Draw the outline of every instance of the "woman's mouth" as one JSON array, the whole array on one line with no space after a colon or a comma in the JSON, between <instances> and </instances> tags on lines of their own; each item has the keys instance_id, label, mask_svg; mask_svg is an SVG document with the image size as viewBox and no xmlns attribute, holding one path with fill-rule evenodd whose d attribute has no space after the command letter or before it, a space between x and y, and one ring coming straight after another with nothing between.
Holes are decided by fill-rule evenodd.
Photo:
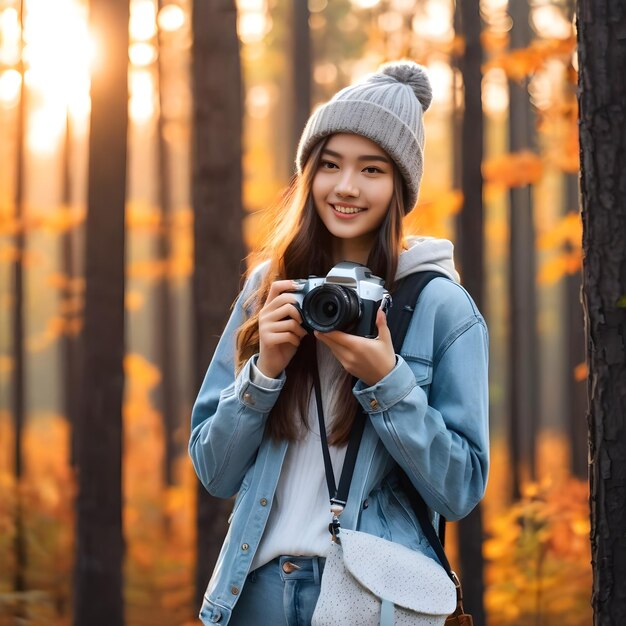
<instances>
[{"instance_id":1,"label":"woman's mouth","mask_svg":"<svg viewBox=\"0 0 626 626\"><path fill-rule=\"evenodd\" d=\"M341 216L352 216L357 214L366 210L366 209L360 207L345 205L339 205L333 204L332 207L335 213L339 214Z\"/></svg>"}]
</instances>

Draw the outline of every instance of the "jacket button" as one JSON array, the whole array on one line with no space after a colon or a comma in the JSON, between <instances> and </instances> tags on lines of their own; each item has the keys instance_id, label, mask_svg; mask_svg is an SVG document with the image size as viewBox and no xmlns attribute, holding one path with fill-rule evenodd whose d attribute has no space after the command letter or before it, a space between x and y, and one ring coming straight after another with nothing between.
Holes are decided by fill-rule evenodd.
<instances>
[{"instance_id":1,"label":"jacket button","mask_svg":"<svg viewBox=\"0 0 626 626\"><path fill-rule=\"evenodd\" d=\"M218 623L221 619L222 616L220 611L219 610L215 610L212 615L211 618L211 622L214 623Z\"/></svg>"},{"instance_id":2,"label":"jacket button","mask_svg":"<svg viewBox=\"0 0 626 626\"><path fill-rule=\"evenodd\" d=\"M376 409L379 407L379 404L377 400L376 399L372 399L369 404L370 404L370 407L375 410Z\"/></svg>"},{"instance_id":3,"label":"jacket button","mask_svg":"<svg viewBox=\"0 0 626 626\"><path fill-rule=\"evenodd\" d=\"M231 591L232 595L236 595L235 596L239 594L239 588L235 586L233 586L232 588L231 586Z\"/></svg>"},{"instance_id":4,"label":"jacket button","mask_svg":"<svg viewBox=\"0 0 626 626\"><path fill-rule=\"evenodd\" d=\"M247 551L249 548L249 544L245 543L243 544L242 544L241 548L243 551Z\"/></svg>"},{"instance_id":5,"label":"jacket button","mask_svg":"<svg viewBox=\"0 0 626 626\"><path fill-rule=\"evenodd\" d=\"M364 499L363 506L362 504L363 508L363 509L367 509L369 505L369 501L366 499L365 501Z\"/></svg>"},{"instance_id":6,"label":"jacket button","mask_svg":"<svg viewBox=\"0 0 626 626\"><path fill-rule=\"evenodd\" d=\"M268 502L266 498L261 498L260 501L261 506L266 506Z\"/></svg>"},{"instance_id":7,"label":"jacket button","mask_svg":"<svg viewBox=\"0 0 626 626\"><path fill-rule=\"evenodd\" d=\"M249 392L245 392L243 396L244 401L252 405L256 404L255 403L253 399L251 394Z\"/></svg>"}]
</instances>

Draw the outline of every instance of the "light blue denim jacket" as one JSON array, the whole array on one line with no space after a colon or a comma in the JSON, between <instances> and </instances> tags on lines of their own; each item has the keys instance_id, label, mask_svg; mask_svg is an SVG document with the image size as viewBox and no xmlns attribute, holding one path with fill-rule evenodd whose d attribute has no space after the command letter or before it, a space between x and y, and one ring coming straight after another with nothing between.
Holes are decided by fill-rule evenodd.
<instances>
[{"instance_id":1,"label":"light blue denim jacket","mask_svg":"<svg viewBox=\"0 0 626 626\"><path fill-rule=\"evenodd\" d=\"M466 516L484 495L488 470L488 338L485 323L470 296L460 285L444 277L432 280L421 293L394 370L371 388L358 380L353 391L368 417L357 459L346 508L341 517L342 527L360 530L397 542L435 557L417 522L408 500L398 484L395 468L400 464L433 512L454 521ZM276 442L264 435L265 422L283 386L271 391L251 383L251 359L236 377L234 371L235 332L245 318L244 301L260 277L258 271L251 276L237 302L217 348L193 409L189 450L197 475L210 493L223 498L236 497L228 531L200 613L203 624L228 623L264 531L287 448L287 442Z\"/></svg>"}]
</instances>

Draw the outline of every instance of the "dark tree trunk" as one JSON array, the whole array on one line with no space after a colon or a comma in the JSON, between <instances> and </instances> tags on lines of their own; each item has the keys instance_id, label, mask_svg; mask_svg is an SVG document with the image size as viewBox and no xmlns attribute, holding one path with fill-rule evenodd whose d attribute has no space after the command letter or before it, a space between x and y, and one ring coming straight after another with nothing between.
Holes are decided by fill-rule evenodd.
<instances>
[{"instance_id":1,"label":"dark tree trunk","mask_svg":"<svg viewBox=\"0 0 626 626\"><path fill-rule=\"evenodd\" d=\"M168 268L171 257L171 192L168 149L165 137L164 94L164 68L163 57L165 48L162 31L158 30L158 47L159 51L157 63L159 105L158 126L158 199L161 216L161 225L157 237L157 257L164 269L163 273L157 285L157 340L159 365L162 377L160 386L161 396L161 407L163 419L165 452L164 459L164 481L167 486L174 485L173 466L177 452L175 438L178 425L176 389L176 352L174 348L175 323L173 301ZM163 1L159 0L158 7L162 9Z\"/></svg>"},{"instance_id":2,"label":"dark tree trunk","mask_svg":"<svg viewBox=\"0 0 626 626\"><path fill-rule=\"evenodd\" d=\"M17 116L15 202L15 219L18 225L14 238L16 254L13 269L14 290L12 302L12 354L13 360L12 405L14 433L14 447L13 468L16 488L15 529L14 545L15 555L14 590L20 592L26 590L25 575L27 563L27 550L22 507L21 484L23 472L22 438L25 421L25 400L26 396L24 334L24 266L23 262L27 245L25 228L24 201L25 180L24 159L26 96L24 64L20 53L20 71L22 78ZM23 50L24 0L20 4L20 50Z\"/></svg>"},{"instance_id":3,"label":"dark tree trunk","mask_svg":"<svg viewBox=\"0 0 626 626\"><path fill-rule=\"evenodd\" d=\"M90 6L90 22L99 36L104 60L92 77L91 93L92 101L89 147L88 203L85 263L86 285L83 372L79 418L77 422L77 452L79 487L77 502L77 515L74 625L79 626L117 626L124 623L122 570L124 549L122 526L122 407L124 380L124 289L126 160L128 88L127 84L129 0L92 0Z\"/></svg>"},{"instance_id":4,"label":"dark tree trunk","mask_svg":"<svg viewBox=\"0 0 626 626\"><path fill-rule=\"evenodd\" d=\"M294 95L293 102L293 117L292 140L291 144L295 150L302 132L310 115L311 101L311 44L309 22L310 13L308 7L308 3L300 0L294 0L292 4L293 20L292 43L293 54L292 66ZM295 152L292 156L295 161Z\"/></svg>"},{"instance_id":5,"label":"dark tree trunk","mask_svg":"<svg viewBox=\"0 0 626 626\"><path fill-rule=\"evenodd\" d=\"M61 352L63 379L63 404L65 416L69 423L71 431L70 438L69 461L71 466L75 466L75 427L78 410L78 397L77 390L81 388L79 380L79 354L80 334L70 333L70 325L76 322L79 314L72 306L71 310L67 308L62 315L67 325L61 341ZM77 274L77 267L75 251L75 226L71 225L61 236L61 259L64 276L66 280L65 287L62 291L61 303L75 302L76 296L74 284ZM72 174L71 157L72 133L69 109L66 114L66 131L62 163L62 202L64 210L70 213L72 209Z\"/></svg>"},{"instance_id":6,"label":"dark tree trunk","mask_svg":"<svg viewBox=\"0 0 626 626\"><path fill-rule=\"evenodd\" d=\"M193 0L193 70L194 110L192 199L194 212L194 274L193 278L195 371L196 392L199 389L219 337L226 323L231 305L237 294L245 250L242 237L241 164L241 144L242 116L239 44L236 32L236 8L233 0ZM198 482L196 597L199 606L218 554L226 529L227 512L231 507L231 502L210 497Z\"/></svg>"},{"instance_id":7,"label":"dark tree trunk","mask_svg":"<svg viewBox=\"0 0 626 626\"><path fill-rule=\"evenodd\" d=\"M588 438L587 409L587 392L584 380L576 380L575 369L585 361L585 338L583 313L581 303L581 287L582 277L580 271L574 274L568 274L565 279L565 292L566 308L565 322L566 332L566 366L567 378L564 407L569 426L571 472L577 477L585 480L588 476ZM568 173L565 179L566 212L579 214L578 177Z\"/></svg>"},{"instance_id":8,"label":"dark tree trunk","mask_svg":"<svg viewBox=\"0 0 626 626\"><path fill-rule=\"evenodd\" d=\"M583 300L587 333L588 383L590 422L590 489L594 624L598 626L616 626L626 623L626 543L623 538L626 525L626 435L624 421L626 413L626 167L626 83L622 72L626 62L626 15L623 2L618 0L597 1L581 0L577 7L579 70L579 122L582 172L581 183L583 229Z\"/></svg>"},{"instance_id":9,"label":"dark tree trunk","mask_svg":"<svg viewBox=\"0 0 626 626\"><path fill-rule=\"evenodd\" d=\"M509 441L512 475L512 495L514 499L519 498L522 479L535 479L536 449L536 440L539 424L539 387L536 318L536 286L535 237L531 186L510 189L510 249L509 272L510 339L509 344L510 357L509 378ZM529 148L532 143L533 131L526 79L522 85L510 81L509 147L511 152ZM509 3L509 11L513 20L510 43L512 49L525 48L530 42L529 12L527 0Z\"/></svg>"},{"instance_id":10,"label":"dark tree trunk","mask_svg":"<svg viewBox=\"0 0 626 626\"><path fill-rule=\"evenodd\" d=\"M464 55L459 60L464 88L464 111L461 130L461 185L464 201L458 224L459 228L460 254L463 283L481 311L484 303L484 227L482 194L483 182L481 168L483 157L483 116L481 92L481 80L482 48L480 43L481 25L479 1L457 3L457 24L460 28L466 42ZM483 599L484 589L484 562L482 554L483 530L481 506L479 504L467 517L458 523L459 558L466 610L473 615L476 624L485 624L485 615Z\"/></svg>"}]
</instances>

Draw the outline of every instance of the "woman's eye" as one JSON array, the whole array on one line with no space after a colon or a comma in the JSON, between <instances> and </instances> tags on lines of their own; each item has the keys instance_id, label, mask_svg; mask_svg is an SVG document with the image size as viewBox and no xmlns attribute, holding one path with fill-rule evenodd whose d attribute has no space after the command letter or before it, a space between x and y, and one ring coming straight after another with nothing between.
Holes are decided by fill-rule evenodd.
<instances>
[{"instance_id":1,"label":"woman's eye","mask_svg":"<svg viewBox=\"0 0 626 626\"><path fill-rule=\"evenodd\" d=\"M321 167L325 169L333 169L337 168L337 165L329 161L322 161L321 163Z\"/></svg>"},{"instance_id":2,"label":"woman's eye","mask_svg":"<svg viewBox=\"0 0 626 626\"><path fill-rule=\"evenodd\" d=\"M373 166L368 167L364 168L364 172L368 173L366 174L371 174L382 173L382 171L380 168Z\"/></svg>"}]
</instances>

